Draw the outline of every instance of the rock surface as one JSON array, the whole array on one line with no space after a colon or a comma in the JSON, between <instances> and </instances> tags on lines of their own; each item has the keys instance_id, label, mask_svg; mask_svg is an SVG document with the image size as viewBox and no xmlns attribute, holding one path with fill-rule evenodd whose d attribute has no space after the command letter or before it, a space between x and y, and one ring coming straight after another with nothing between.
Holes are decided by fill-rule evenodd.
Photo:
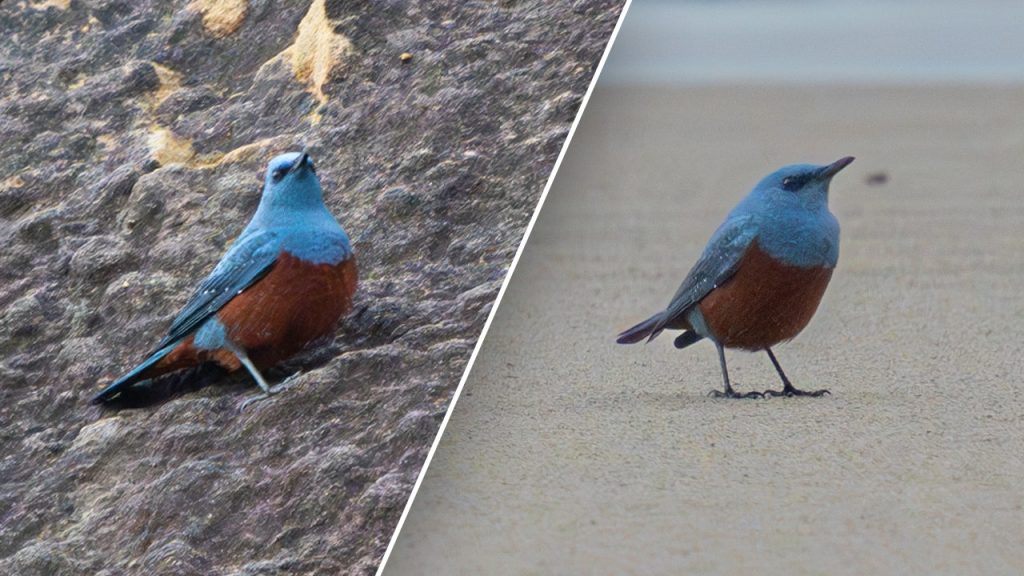
<instances>
[{"instance_id":1,"label":"rock surface","mask_svg":"<svg viewBox=\"0 0 1024 576\"><path fill-rule=\"evenodd\" d=\"M618 1L328 2L97 0L25 0L0 3L0 341L0 574L364 574L376 569L620 10ZM99 387L140 360L256 208L263 165L272 155L303 146L315 155L330 205L352 236L363 276L355 308L336 336L269 374L275 380L302 370L286 394L239 411L240 401L256 392L248 379L200 372L165 380L159 394L137 407L103 410L86 403Z\"/></svg>"}]
</instances>

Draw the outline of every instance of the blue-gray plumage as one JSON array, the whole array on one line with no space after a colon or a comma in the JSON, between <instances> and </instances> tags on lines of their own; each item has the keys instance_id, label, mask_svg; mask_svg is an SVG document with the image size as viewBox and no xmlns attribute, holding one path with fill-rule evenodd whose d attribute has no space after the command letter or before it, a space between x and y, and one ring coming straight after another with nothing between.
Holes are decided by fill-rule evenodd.
<instances>
[{"instance_id":1,"label":"blue-gray plumage","mask_svg":"<svg viewBox=\"0 0 1024 576\"><path fill-rule=\"evenodd\" d=\"M712 236L704 251L664 310L619 335L618 343L633 343L653 339L665 329L681 329L687 331L675 339L676 346L682 348L705 338L712 340L719 349L727 396L736 396L729 383L722 347L766 350L782 377L787 395L803 394L788 382L769 347L793 337L804 327L817 307L839 255L839 223L828 208L828 191L831 178L854 159L847 157L825 166L798 165L787 166L762 179L746 197L733 209Z\"/></svg>"},{"instance_id":2,"label":"blue-gray plumage","mask_svg":"<svg viewBox=\"0 0 1024 576\"><path fill-rule=\"evenodd\" d=\"M285 337L295 340L319 337L329 324L314 316L331 317L331 323L348 307L356 283L354 259L348 236L323 202L323 194L312 159L304 152L279 155L268 164L260 205L252 219L212 272L197 288L154 351L143 363L111 384L94 398L97 403L111 398L126 386L171 370L212 360L232 370L244 365L264 390L270 392L255 364L269 365L306 342L282 342ZM288 300L315 297L326 290L337 302L320 303L324 310L301 309L302 302ZM250 361L252 353L257 355L257 362ZM246 304L254 299L259 305Z\"/></svg>"}]
</instances>

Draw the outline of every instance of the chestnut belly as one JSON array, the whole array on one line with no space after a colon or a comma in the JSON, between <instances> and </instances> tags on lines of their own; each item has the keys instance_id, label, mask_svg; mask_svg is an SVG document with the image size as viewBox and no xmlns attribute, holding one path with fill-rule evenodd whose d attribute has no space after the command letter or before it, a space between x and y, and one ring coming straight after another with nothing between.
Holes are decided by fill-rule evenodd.
<instances>
[{"instance_id":1,"label":"chestnut belly","mask_svg":"<svg viewBox=\"0 0 1024 576\"><path fill-rule=\"evenodd\" d=\"M340 318L350 310L357 282L357 270L354 256L336 265L308 263L282 252L271 271L256 283L229 302L216 316L225 327L229 339L245 349L255 364L261 368L268 367L296 353L310 342L333 332Z\"/></svg>"},{"instance_id":2,"label":"chestnut belly","mask_svg":"<svg viewBox=\"0 0 1024 576\"><path fill-rule=\"evenodd\" d=\"M759 350L793 338L809 323L824 294L832 274L832 269L823 267L805 268L783 264L766 253L754 242L744 255L735 274L723 284L712 291L699 302L699 309L716 340L726 347Z\"/></svg>"}]
</instances>

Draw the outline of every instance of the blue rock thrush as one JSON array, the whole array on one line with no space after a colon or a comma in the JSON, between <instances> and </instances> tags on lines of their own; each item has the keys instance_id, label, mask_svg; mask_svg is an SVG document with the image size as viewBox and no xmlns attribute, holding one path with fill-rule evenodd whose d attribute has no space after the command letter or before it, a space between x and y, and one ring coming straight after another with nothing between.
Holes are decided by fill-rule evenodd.
<instances>
[{"instance_id":1,"label":"blue rock thrush","mask_svg":"<svg viewBox=\"0 0 1024 576\"><path fill-rule=\"evenodd\" d=\"M748 196L734 208L713 235L699 260L686 277L665 310L621 333L616 341L626 344L652 340L665 329L684 330L673 342L680 349L707 337L717 346L725 390L711 392L716 397L738 398L770 396L822 396L827 390L805 391L795 388L785 374L771 349L774 345L793 338L808 324L822 298L837 262L839 250L839 223L828 207L828 188L833 176L853 161L853 157L844 157L827 166L795 165L784 167L761 180ZM782 391L737 393L730 385L724 348L736 348L767 353L783 383Z\"/></svg>"},{"instance_id":2,"label":"blue rock thrush","mask_svg":"<svg viewBox=\"0 0 1024 576\"><path fill-rule=\"evenodd\" d=\"M232 372L245 367L267 396L273 392L259 372L299 352L309 342L332 333L339 319L350 309L357 282L357 268L348 236L324 204L322 190L312 159L305 152L280 155L269 162L260 204L253 218L209 276L197 288L164 337L144 361L93 397L94 404L109 401L130 385L173 371L211 361Z\"/></svg>"}]
</instances>

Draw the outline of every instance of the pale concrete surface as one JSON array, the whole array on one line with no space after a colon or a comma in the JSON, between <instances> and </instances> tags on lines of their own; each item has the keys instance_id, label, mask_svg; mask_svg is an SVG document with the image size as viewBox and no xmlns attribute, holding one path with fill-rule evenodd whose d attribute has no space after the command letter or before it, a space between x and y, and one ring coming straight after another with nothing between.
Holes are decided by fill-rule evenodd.
<instances>
[{"instance_id":1,"label":"pale concrete surface","mask_svg":"<svg viewBox=\"0 0 1024 576\"><path fill-rule=\"evenodd\" d=\"M1024 572L1024 345L1024 89L1018 88L748 88L597 89L385 572L389 576L412 574L872 574L1018 574ZM859 159L833 181L831 204L843 227L840 264L816 318L800 337L775 351L797 386L831 388L833 396L820 399L714 400L704 394L721 383L714 348L706 342L678 352L664 336L649 345L615 346L614 334L664 305L723 216L760 177L787 162L828 162L850 153ZM738 390L779 387L767 356L735 352L729 356ZM889 183L869 187L864 177L884 170Z\"/></svg>"}]
</instances>

